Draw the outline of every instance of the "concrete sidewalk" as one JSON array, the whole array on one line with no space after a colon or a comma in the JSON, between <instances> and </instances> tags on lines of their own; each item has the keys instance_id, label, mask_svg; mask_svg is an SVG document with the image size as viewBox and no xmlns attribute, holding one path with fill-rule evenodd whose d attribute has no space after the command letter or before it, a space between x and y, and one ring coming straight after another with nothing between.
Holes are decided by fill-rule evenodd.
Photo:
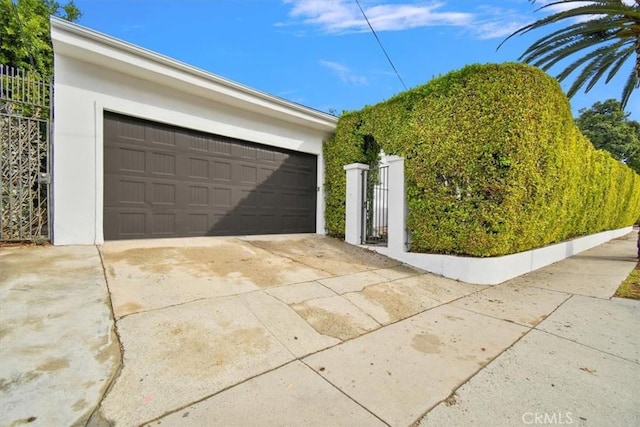
<instances>
[{"instance_id":1,"label":"concrete sidewalk","mask_svg":"<svg viewBox=\"0 0 640 427\"><path fill-rule=\"evenodd\" d=\"M625 238L610 242L585 253L514 280L512 283L569 294L568 298L544 320L427 414L420 422L420 427L452 425L505 426L541 424L565 424L587 426L640 426L640 407L637 403L637 397L640 393L640 301L615 298L609 298L616 288L616 284L638 262L629 255L634 254L636 233ZM467 308L474 311L483 311L480 305L471 303ZM496 315L496 311L489 309L485 314ZM496 291L490 290L481 294L487 296ZM532 299L529 305L538 303Z\"/></svg>"},{"instance_id":2,"label":"concrete sidewalk","mask_svg":"<svg viewBox=\"0 0 640 427\"><path fill-rule=\"evenodd\" d=\"M113 330L113 319L103 270L98 251L94 246L70 247L14 247L0 248L0 426L32 425L37 426L58 426L85 425L109 386L120 364L120 348Z\"/></svg>"},{"instance_id":3,"label":"concrete sidewalk","mask_svg":"<svg viewBox=\"0 0 640 427\"><path fill-rule=\"evenodd\" d=\"M102 263L96 248L20 248L0 250L0 358L1 426L30 422L34 425L82 425L93 414L89 425L110 424L121 425L363 425L530 425L543 421L579 425L639 425L640 413L635 403L640 375L640 302L609 298L636 263L634 233L571 258L494 287L469 285L426 274L370 252L317 236L194 239L145 242L112 242L101 248ZM28 326L35 322L47 325L48 340L29 353L38 331ZM123 353L120 361L118 343L111 338L111 304ZM69 364L53 371L42 368L52 356ZM50 286L50 277L66 277L63 286ZM58 298L38 299L44 288ZM32 300L20 300L28 284ZM43 267L25 271L24 265L38 265L38 259ZM30 353L34 358L16 361L18 355ZM36 373L41 382L36 385L28 373ZM90 393L79 386L91 383ZM64 276L64 268L76 271Z\"/></svg>"}]
</instances>

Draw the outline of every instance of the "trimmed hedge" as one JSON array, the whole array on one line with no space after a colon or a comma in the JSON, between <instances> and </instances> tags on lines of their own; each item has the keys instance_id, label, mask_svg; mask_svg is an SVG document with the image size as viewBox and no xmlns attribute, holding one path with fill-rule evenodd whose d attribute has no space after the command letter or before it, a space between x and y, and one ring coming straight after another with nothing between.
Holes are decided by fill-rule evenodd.
<instances>
[{"instance_id":1,"label":"trimmed hedge","mask_svg":"<svg viewBox=\"0 0 640 427\"><path fill-rule=\"evenodd\" d=\"M343 115L339 120L335 134L325 143L324 152L326 167L326 225L330 235L344 236L345 196L345 179L344 165L356 162L369 163L365 148L374 140L386 153L404 156L408 211L407 225L411 235L411 251L479 256L496 256L524 251L579 236L631 225L640 217L640 176L604 151L596 150L575 126L569 103L556 80L534 67L517 63L468 66L398 95L385 102Z\"/></svg>"}]
</instances>

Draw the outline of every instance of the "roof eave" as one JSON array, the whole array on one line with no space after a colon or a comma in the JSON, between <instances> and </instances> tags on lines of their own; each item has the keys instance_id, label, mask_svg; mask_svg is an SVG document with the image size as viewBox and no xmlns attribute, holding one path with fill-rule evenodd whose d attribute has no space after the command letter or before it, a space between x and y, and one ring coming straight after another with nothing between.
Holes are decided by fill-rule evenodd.
<instances>
[{"instance_id":1,"label":"roof eave","mask_svg":"<svg viewBox=\"0 0 640 427\"><path fill-rule=\"evenodd\" d=\"M76 58L80 60L166 84L202 97L229 104L235 107L316 129L328 133L334 131L338 118L334 116L248 87L157 53L52 16L51 21L51 36L55 54Z\"/></svg>"}]
</instances>

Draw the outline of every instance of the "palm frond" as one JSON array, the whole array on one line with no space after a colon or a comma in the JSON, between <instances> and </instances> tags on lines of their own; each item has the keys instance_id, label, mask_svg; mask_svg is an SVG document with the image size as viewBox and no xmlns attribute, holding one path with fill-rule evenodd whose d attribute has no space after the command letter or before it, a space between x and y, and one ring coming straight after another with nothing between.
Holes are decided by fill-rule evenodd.
<instances>
[{"instance_id":1,"label":"palm frond","mask_svg":"<svg viewBox=\"0 0 640 427\"><path fill-rule=\"evenodd\" d=\"M541 68L547 70L560 61L573 54L585 49L594 47L591 43L583 40L578 41L564 46L554 46L554 50L546 56L534 61L535 57L528 58L524 61ZM576 65L570 67L575 68Z\"/></svg>"},{"instance_id":2,"label":"palm frond","mask_svg":"<svg viewBox=\"0 0 640 427\"><path fill-rule=\"evenodd\" d=\"M586 5L584 0L557 0L540 6L537 11L547 10L555 6L571 4L576 6L546 16L517 30L500 43L498 49L508 40L517 35L522 35L541 28L579 18L580 21L571 23L536 40L520 56L520 60L548 71L563 60L578 54L583 54L567 66L557 75L557 80L562 81L579 70L567 93L570 98L582 87L588 93L603 77L606 83L610 82L628 60L636 53L635 66L623 89L623 105L627 102L631 94L640 84L640 1L636 1L633 5L627 4L620 0L590 0Z\"/></svg>"},{"instance_id":3,"label":"palm frond","mask_svg":"<svg viewBox=\"0 0 640 427\"><path fill-rule=\"evenodd\" d=\"M577 69L585 63L592 60L603 53L603 51L606 51L606 48L601 48L593 51L579 58L569 65L556 77L559 81L563 81L565 79Z\"/></svg>"},{"instance_id":4,"label":"palm frond","mask_svg":"<svg viewBox=\"0 0 640 427\"><path fill-rule=\"evenodd\" d=\"M617 49L615 51L607 50L600 58L596 67L596 71L592 74L591 79L585 88L585 93L589 92L595 85L599 81L602 76L616 60L619 56Z\"/></svg>"},{"instance_id":5,"label":"palm frond","mask_svg":"<svg viewBox=\"0 0 640 427\"><path fill-rule=\"evenodd\" d=\"M632 20L640 19L640 11L636 10L638 6L629 6L622 3L611 4L611 2L604 0L594 0L593 4L585 5L555 13L525 26L519 29L507 37L498 47L498 48L508 40L517 35L521 35L541 27L567 19L571 18L590 17L601 15L611 16L620 15L626 16ZM584 3L584 0L564 0L550 3L540 7L537 11L543 10L553 6L571 3Z\"/></svg>"},{"instance_id":6,"label":"palm frond","mask_svg":"<svg viewBox=\"0 0 640 427\"><path fill-rule=\"evenodd\" d=\"M631 46L625 50L624 54L618 57L617 61L610 70L608 75L605 81L607 84L617 74L620 69L628 59L635 51L635 47Z\"/></svg>"},{"instance_id":7,"label":"palm frond","mask_svg":"<svg viewBox=\"0 0 640 427\"><path fill-rule=\"evenodd\" d=\"M640 81L634 69L630 73L624 86L621 98L621 105L623 110L626 107L631 95L634 90L640 88Z\"/></svg>"}]
</instances>

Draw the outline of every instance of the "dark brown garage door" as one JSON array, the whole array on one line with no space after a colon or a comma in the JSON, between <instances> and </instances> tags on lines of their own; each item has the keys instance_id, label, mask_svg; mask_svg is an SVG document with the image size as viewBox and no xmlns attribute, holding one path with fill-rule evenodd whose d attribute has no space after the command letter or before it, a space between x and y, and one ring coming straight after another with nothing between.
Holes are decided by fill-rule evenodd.
<instances>
[{"instance_id":1,"label":"dark brown garage door","mask_svg":"<svg viewBox=\"0 0 640 427\"><path fill-rule=\"evenodd\" d=\"M104 146L104 238L108 240L142 238L315 232L316 208L316 156L193 131L111 113L105 113Z\"/></svg>"}]
</instances>

